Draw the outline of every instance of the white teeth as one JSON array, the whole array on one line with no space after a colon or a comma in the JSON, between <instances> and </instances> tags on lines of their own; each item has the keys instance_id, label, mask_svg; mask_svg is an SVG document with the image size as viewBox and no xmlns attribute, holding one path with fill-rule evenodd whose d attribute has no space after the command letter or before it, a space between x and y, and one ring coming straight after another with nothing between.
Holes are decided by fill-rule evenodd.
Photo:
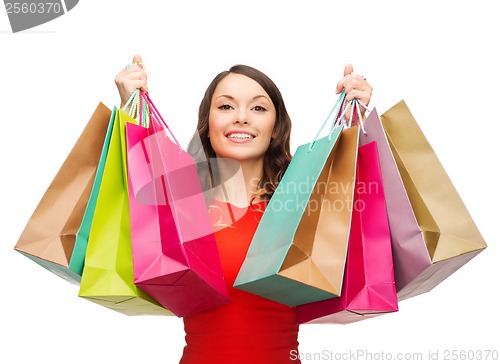
<instances>
[{"instance_id":1,"label":"white teeth","mask_svg":"<svg viewBox=\"0 0 500 364\"><path fill-rule=\"evenodd\" d=\"M233 133L228 135L228 138L239 139L250 139L254 138L253 136L245 133Z\"/></svg>"}]
</instances>

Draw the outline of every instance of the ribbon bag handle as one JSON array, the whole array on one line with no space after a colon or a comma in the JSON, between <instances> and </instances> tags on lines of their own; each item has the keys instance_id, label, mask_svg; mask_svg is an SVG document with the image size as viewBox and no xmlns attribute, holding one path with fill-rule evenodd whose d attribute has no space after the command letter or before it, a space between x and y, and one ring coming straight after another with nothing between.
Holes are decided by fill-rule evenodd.
<instances>
[{"instance_id":1,"label":"ribbon bag handle","mask_svg":"<svg viewBox=\"0 0 500 364\"><path fill-rule=\"evenodd\" d=\"M137 120L138 124L144 127L149 127L150 117L151 112L146 100L144 96L144 92L139 89L135 89L126 103L122 109L125 112L130 116L136 120Z\"/></svg>"},{"instance_id":2,"label":"ribbon bag handle","mask_svg":"<svg viewBox=\"0 0 500 364\"><path fill-rule=\"evenodd\" d=\"M339 115L341 111L341 107L344 103L346 94L345 95L345 90L342 90L337 99L335 103L328 114L309 146L309 151L312 149L320 134L326 125L330 120L334 114L336 115L332 121L331 120L332 124L328 136L330 140L333 134L333 133L337 128L344 124L344 122L338 123L341 119Z\"/></svg>"},{"instance_id":3,"label":"ribbon bag handle","mask_svg":"<svg viewBox=\"0 0 500 364\"><path fill-rule=\"evenodd\" d=\"M133 118L142 126L148 128L150 124L151 117L152 118L167 130L177 146L181 155L183 151L177 139L155 106L150 97L148 92L145 92L137 88L132 94L122 109L123 111L128 113ZM154 123L152 125L154 129Z\"/></svg>"},{"instance_id":4,"label":"ribbon bag handle","mask_svg":"<svg viewBox=\"0 0 500 364\"><path fill-rule=\"evenodd\" d=\"M182 154L184 152L180 144L175 136L161 115L152 101L150 97L148 92L146 92L140 91L144 98L145 102L145 103L148 108L150 115L150 117L160 124L162 126L163 126L165 130L167 130L170 135L177 146L179 150L179 154ZM153 126L154 128L154 124L153 122Z\"/></svg>"},{"instance_id":5,"label":"ribbon bag handle","mask_svg":"<svg viewBox=\"0 0 500 364\"><path fill-rule=\"evenodd\" d=\"M125 112L129 115L133 117L134 110L139 97L139 93L140 89L138 88L133 91L133 92L122 109ZM128 108L128 112L127 110Z\"/></svg>"},{"instance_id":6,"label":"ribbon bag handle","mask_svg":"<svg viewBox=\"0 0 500 364\"><path fill-rule=\"evenodd\" d=\"M352 110L349 121L346 125L348 128L352 126L353 118L353 116L355 112L357 113L358 121L362 131L366 136L368 134L367 133L364 127L364 124L363 119L361 113L361 106L366 109L369 113L370 112L372 111L364 104L358 99L355 99L351 100L350 105L345 108L343 113L342 116L344 116L346 111L349 109L349 106L352 106Z\"/></svg>"}]
</instances>

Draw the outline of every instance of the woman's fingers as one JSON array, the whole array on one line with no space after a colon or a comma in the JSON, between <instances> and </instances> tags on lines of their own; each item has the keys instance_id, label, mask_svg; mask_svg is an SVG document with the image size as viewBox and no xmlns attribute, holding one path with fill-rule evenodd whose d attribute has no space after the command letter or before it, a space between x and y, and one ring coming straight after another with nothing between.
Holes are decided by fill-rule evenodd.
<instances>
[{"instance_id":1,"label":"woman's fingers","mask_svg":"<svg viewBox=\"0 0 500 364\"><path fill-rule=\"evenodd\" d=\"M352 64L348 63L344 68L344 74L343 72L344 77L338 82L336 89L337 94L341 92L345 87L345 86L349 79L349 77L353 72L353 68Z\"/></svg>"},{"instance_id":2,"label":"woman's fingers","mask_svg":"<svg viewBox=\"0 0 500 364\"><path fill-rule=\"evenodd\" d=\"M354 99L358 100L365 105L368 106L369 102L370 102L373 88L370 84L366 79L366 78L354 72L352 64L347 64L344 69L344 76L338 83L336 88L336 92L339 93L343 90L345 90L346 96L346 102L350 102ZM361 110L364 115L365 110L362 106ZM350 111L346 113L350 115Z\"/></svg>"},{"instance_id":3,"label":"woman's fingers","mask_svg":"<svg viewBox=\"0 0 500 364\"><path fill-rule=\"evenodd\" d=\"M347 76L353 73L354 69L353 70L353 65L349 63L344 67L344 76Z\"/></svg>"},{"instance_id":4,"label":"woman's fingers","mask_svg":"<svg viewBox=\"0 0 500 364\"><path fill-rule=\"evenodd\" d=\"M346 98L347 101L351 101L351 100L356 98L367 106L370 101L373 88L365 79L358 75L351 75L348 81L345 86Z\"/></svg>"},{"instance_id":5,"label":"woman's fingers","mask_svg":"<svg viewBox=\"0 0 500 364\"><path fill-rule=\"evenodd\" d=\"M147 91L147 75L139 66L135 65L125 69L120 72L115 78L115 82L118 87L127 87L127 85L131 84L135 85L140 84L143 91ZM134 90L129 90L132 91Z\"/></svg>"},{"instance_id":6,"label":"woman's fingers","mask_svg":"<svg viewBox=\"0 0 500 364\"><path fill-rule=\"evenodd\" d=\"M131 64L126 67L116 75L114 80L119 92L121 101L121 107L123 107L126 103L134 91L138 88L145 92L149 91L148 90L147 79L147 75L145 71L142 63L142 59L140 55L135 55Z\"/></svg>"},{"instance_id":7,"label":"woman's fingers","mask_svg":"<svg viewBox=\"0 0 500 364\"><path fill-rule=\"evenodd\" d=\"M137 55L134 55L132 63L138 63L142 64L142 58L139 54L135 54Z\"/></svg>"}]
</instances>

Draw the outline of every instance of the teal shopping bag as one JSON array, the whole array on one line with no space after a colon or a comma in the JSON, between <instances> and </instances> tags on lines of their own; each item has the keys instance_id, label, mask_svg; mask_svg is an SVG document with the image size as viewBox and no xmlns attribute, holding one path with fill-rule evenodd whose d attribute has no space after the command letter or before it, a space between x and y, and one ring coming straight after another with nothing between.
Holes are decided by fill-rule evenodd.
<instances>
[{"instance_id":1,"label":"teal shopping bag","mask_svg":"<svg viewBox=\"0 0 500 364\"><path fill-rule=\"evenodd\" d=\"M116 106L112 112L104 141L101 154L97 168L95 177L88 203L84 213L80 227L77 233L74 249L69 264L69 269L76 273L75 279L76 279L80 282L83 269L90 231L96 206L97 199L101 185L103 172L108 152L111 135L113 129L116 112Z\"/></svg>"},{"instance_id":2,"label":"teal shopping bag","mask_svg":"<svg viewBox=\"0 0 500 364\"><path fill-rule=\"evenodd\" d=\"M254 236L234 286L245 291L291 306L313 302L338 296L341 290L352 211L359 131L359 127L344 129L344 123L337 122L344 96L342 93L329 116L336 115L329 135L300 146L293 157L287 170L268 204Z\"/></svg>"}]
</instances>

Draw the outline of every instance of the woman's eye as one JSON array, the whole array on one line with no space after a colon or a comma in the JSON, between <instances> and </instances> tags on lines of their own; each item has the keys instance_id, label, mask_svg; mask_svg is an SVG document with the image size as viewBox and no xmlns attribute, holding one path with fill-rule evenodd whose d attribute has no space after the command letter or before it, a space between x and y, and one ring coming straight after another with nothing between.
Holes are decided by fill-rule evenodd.
<instances>
[{"instance_id":1,"label":"woman's eye","mask_svg":"<svg viewBox=\"0 0 500 364\"><path fill-rule=\"evenodd\" d=\"M231 109L231 105L227 104L224 104L218 107L221 110L229 110Z\"/></svg>"},{"instance_id":2,"label":"woman's eye","mask_svg":"<svg viewBox=\"0 0 500 364\"><path fill-rule=\"evenodd\" d=\"M256 111L261 111L263 112L268 110L262 106L255 106L253 109Z\"/></svg>"}]
</instances>

